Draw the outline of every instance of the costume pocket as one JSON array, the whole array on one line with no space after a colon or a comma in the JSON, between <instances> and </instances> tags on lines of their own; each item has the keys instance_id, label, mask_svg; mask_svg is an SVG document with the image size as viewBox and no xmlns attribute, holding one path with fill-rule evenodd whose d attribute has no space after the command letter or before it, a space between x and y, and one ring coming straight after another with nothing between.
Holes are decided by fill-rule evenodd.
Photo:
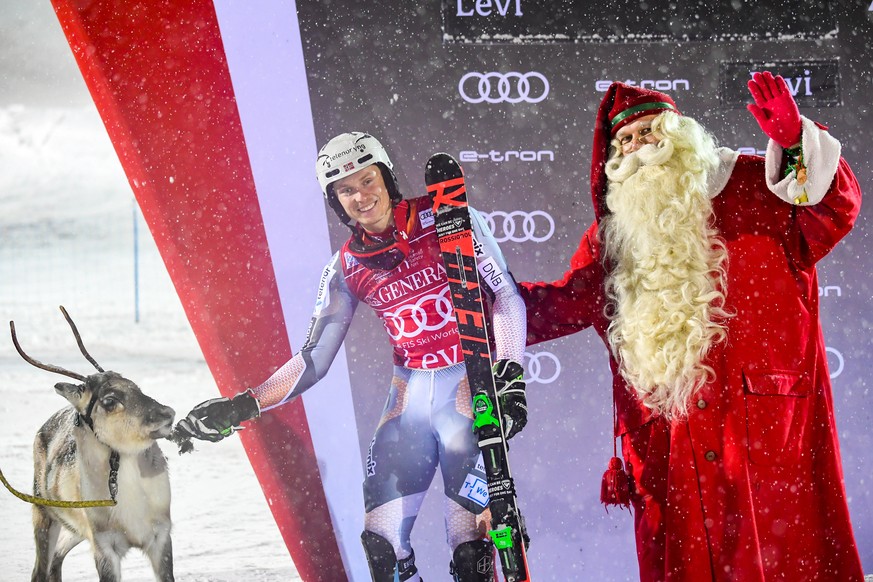
<instances>
[{"instance_id":1,"label":"costume pocket","mask_svg":"<svg viewBox=\"0 0 873 582\"><path fill-rule=\"evenodd\" d=\"M745 370L743 374L747 419L747 430L749 457L751 462L760 465L787 465L799 461L809 414L811 384L806 375L797 372L780 370L752 371Z\"/></svg>"}]
</instances>

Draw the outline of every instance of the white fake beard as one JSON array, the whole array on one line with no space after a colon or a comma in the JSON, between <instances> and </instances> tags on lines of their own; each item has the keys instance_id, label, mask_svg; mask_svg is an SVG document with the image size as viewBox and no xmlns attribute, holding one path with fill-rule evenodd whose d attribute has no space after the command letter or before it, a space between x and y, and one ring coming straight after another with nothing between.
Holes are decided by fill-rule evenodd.
<instances>
[{"instance_id":1,"label":"white fake beard","mask_svg":"<svg viewBox=\"0 0 873 582\"><path fill-rule=\"evenodd\" d=\"M714 373L703 362L711 347L725 337L725 327L720 323L727 315L723 309L726 248L712 225L712 205L706 190L707 173L696 159L690 163L697 168L689 172L670 139L663 138L660 143L645 146L635 153L610 160L606 169L609 183L606 201L611 213L600 223L604 246L613 269L605 283L611 311L608 342L619 363L621 374L646 406L669 418L686 416L691 399Z\"/></svg>"}]
</instances>

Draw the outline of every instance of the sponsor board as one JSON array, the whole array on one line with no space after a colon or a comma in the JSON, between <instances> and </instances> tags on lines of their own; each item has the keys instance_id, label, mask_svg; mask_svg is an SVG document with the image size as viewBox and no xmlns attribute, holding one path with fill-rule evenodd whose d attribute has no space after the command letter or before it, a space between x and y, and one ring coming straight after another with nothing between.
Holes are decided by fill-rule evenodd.
<instances>
[{"instance_id":1,"label":"sponsor board","mask_svg":"<svg viewBox=\"0 0 873 582\"><path fill-rule=\"evenodd\" d=\"M509 241L518 243L530 241L540 243L547 241L555 234L555 223L553 217L545 211L539 210L529 211L504 211L496 210L489 212L480 212L495 240L499 243Z\"/></svg>"},{"instance_id":2,"label":"sponsor board","mask_svg":"<svg viewBox=\"0 0 873 582\"><path fill-rule=\"evenodd\" d=\"M655 79L629 80L620 81L627 85L638 86L644 89L654 90L671 93L681 90L691 90L690 83L687 79ZM614 81L601 79L595 82L595 89L599 92L606 92Z\"/></svg>"},{"instance_id":3,"label":"sponsor board","mask_svg":"<svg viewBox=\"0 0 873 582\"><path fill-rule=\"evenodd\" d=\"M841 352L835 348L829 346L825 348L828 360L829 376L831 379L835 379L843 373L845 366L845 360Z\"/></svg>"},{"instance_id":4,"label":"sponsor board","mask_svg":"<svg viewBox=\"0 0 873 582\"><path fill-rule=\"evenodd\" d=\"M823 60L746 61L734 62L722 61L719 65L719 99L723 109L744 108L751 100L747 84L754 73L767 70L784 78L799 107L836 107L842 104L839 63L836 59Z\"/></svg>"},{"instance_id":5,"label":"sponsor board","mask_svg":"<svg viewBox=\"0 0 873 582\"><path fill-rule=\"evenodd\" d=\"M755 155L763 157L766 155L766 149L759 149L751 146L737 147L736 150L740 155Z\"/></svg>"},{"instance_id":6,"label":"sponsor board","mask_svg":"<svg viewBox=\"0 0 873 582\"><path fill-rule=\"evenodd\" d=\"M462 76L458 84L458 92L462 99L470 104L487 103L491 104L506 103L512 104L525 103L534 104L544 101L550 92L550 84L544 75L536 71L522 72L483 72L471 71Z\"/></svg>"},{"instance_id":7,"label":"sponsor board","mask_svg":"<svg viewBox=\"0 0 873 582\"><path fill-rule=\"evenodd\" d=\"M834 7L829 3L812 0L794 0L789 7L763 2L712 2L708 0L687 0L680 3L668 0L648 0L643 10L637 2L557 2L553 0L441 0L442 41L448 43L505 44L509 42L536 44L567 42L620 43L695 41L726 41L832 39L838 35ZM622 17L622 13L633 13L640 18Z\"/></svg>"},{"instance_id":8,"label":"sponsor board","mask_svg":"<svg viewBox=\"0 0 873 582\"><path fill-rule=\"evenodd\" d=\"M514 161L533 162L554 161L555 157L553 150L496 150L492 149L486 152L480 152L473 150L468 150L460 151L458 157L459 161L463 163L472 163L489 161L497 163L501 163Z\"/></svg>"},{"instance_id":9,"label":"sponsor board","mask_svg":"<svg viewBox=\"0 0 873 582\"><path fill-rule=\"evenodd\" d=\"M487 17L492 15L501 17L512 16L522 16L522 0L455 0L457 9L456 15L461 18L473 16L478 16Z\"/></svg>"},{"instance_id":10,"label":"sponsor board","mask_svg":"<svg viewBox=\"0 0 873 582\"><path fill-rule=\"evenodd\" d=\"M530 384L534 383L545 384L549 384L555 382L559 377L561 373L561 363L557 356L550 352L543 350L532 352L525 351L523 365L525 373L524 379L526 383Z\"/></svg>"}]
</instances>

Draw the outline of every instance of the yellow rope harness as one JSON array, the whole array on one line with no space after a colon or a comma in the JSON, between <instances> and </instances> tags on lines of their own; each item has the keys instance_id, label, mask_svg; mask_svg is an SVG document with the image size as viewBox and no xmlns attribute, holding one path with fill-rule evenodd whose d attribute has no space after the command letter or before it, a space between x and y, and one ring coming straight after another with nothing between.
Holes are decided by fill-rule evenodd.
<instances>
[{"instance_id":1,"label":"yellow rope harness","mask_svg":"<svg viewBox=\"0 0 873 582\"><path fill-rule=\"evenodd\" d=\"M107 500L79 501L67 501L47 499L26 494L18 491L12 487L6 479L0 470L0 480L7 489L15 496L24 501L35 505L68 508L80 508L103 507L115 506L118 502L113 499Z\"/></svg>"}]
</instances>

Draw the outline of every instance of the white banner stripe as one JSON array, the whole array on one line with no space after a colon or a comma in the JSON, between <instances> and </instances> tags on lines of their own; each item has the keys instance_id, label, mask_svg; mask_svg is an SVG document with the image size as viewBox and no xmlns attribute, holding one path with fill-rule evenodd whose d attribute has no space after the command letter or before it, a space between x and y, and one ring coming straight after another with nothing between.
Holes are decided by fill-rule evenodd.
<instances>
[{"instance_id":1,"label":"white banner stripe","mask_svg":"<svg viewBox=\"0 0 873 582\"><path fill-rule=\"evenodd\" d=\"M270 0L253 5L229 0L214 1L241 120L291 344L299 349L312 312L322 268L332 255L327 226L323 200L313 169L317 152L295 2L291 0ZM345 352L341 350L327 376L304 396L304 404L339 547L347 573L354 582L370 579L360 540L364 508L362 488L363 470Z\"/></svg>"}]
</instances>

